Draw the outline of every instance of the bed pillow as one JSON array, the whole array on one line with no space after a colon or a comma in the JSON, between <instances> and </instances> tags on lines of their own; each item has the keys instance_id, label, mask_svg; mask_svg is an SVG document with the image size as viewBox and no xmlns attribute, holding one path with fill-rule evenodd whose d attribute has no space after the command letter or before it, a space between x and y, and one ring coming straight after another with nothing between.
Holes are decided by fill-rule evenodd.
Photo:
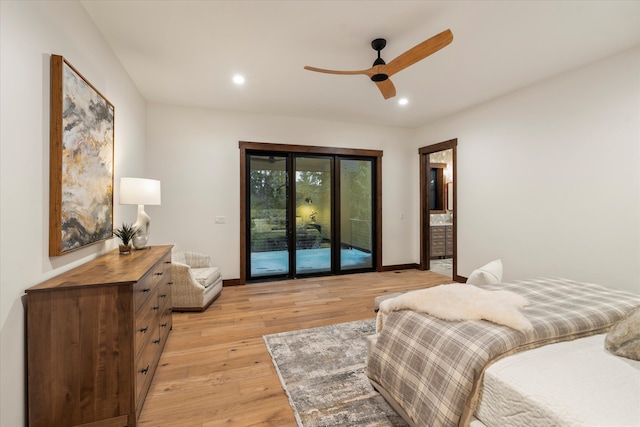
<instances>
[{"instance_id":1,"label":"bed pillow","mask_svg":"<svg viewBox=\"0 0 640 427\"><path fill-rule=\"evenodd\" d=\"M503 269L501 260L495 260L473 271L469 277L466 283L474 285L483 285L500 283L502 281Z\"/></svg>"},{"instance_id":2,"label":"bed pillow","mask_svg":"<svg viewBox=\"0 0 640 427\"><path fill-rule=\"evenodd\" d=\"M610 329L605 338L605 348L612 353L616 355L635 360L640 360L640 306L630 312L627 316L614 324Z\"/></svg>"}]
</instances>

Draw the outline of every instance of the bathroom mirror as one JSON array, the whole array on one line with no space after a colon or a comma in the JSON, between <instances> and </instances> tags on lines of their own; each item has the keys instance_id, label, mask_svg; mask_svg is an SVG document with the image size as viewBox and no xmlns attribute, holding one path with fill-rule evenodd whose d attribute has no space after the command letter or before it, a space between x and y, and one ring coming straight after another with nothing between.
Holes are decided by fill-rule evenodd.
<instances>
[{"instance_id":1,"label":"bathroom mirror","mask_svg":"<svg viewBox=\"0 0 640 427\"><path fill-rule=\"evenodd\" d=\"M444 171L446 167L446 163L430 163L429 166L429 209L431 214L435 214L446 213L447 205L445 176Z\"/></svg>"}]
</instances>

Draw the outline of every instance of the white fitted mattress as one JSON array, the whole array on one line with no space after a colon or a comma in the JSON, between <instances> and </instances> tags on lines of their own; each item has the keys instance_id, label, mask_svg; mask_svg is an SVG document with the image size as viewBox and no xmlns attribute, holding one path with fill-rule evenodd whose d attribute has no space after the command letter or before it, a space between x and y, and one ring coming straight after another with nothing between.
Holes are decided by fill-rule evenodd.
<instances>
[{"instance_id":1,"label":"white fitted mattress","mask_svg":"<svg viewBox=\"0 0 640 427\"><path fill-rule=\"evenodd\" d=\"M482 395L475 416L481 422L472 425L521 427L538 426L640 426L640 362L612 355L604 347L604 334L558 343L526 351L507 357L491 365L485 372Z\"/></svg>"}]
</instances>

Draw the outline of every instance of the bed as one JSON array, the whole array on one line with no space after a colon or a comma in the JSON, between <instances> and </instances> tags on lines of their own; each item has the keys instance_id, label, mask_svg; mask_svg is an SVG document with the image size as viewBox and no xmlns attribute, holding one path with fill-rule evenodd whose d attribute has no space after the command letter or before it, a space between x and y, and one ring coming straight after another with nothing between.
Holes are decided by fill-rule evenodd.
<instances>
[{"instance_id":1,"label":"bed","mask_svg":"<svg viewBox=\"0 0 640 427\"><path fill-rule=\"evenodd\" d=\"M640 362L613 355L604 348L604 333L583 338L552 344L516 354L498 361L486 370L478 406L475 415L482 423L477 425L495 426L507 423L511 426L551 426L555 425L572 426L640 426Z\"/></svg>"},{"instance_id":2,"label":"bed","mask_svg":"<svg viewBox=\"0 0 640 427\"><path fill-rule=\"evenodd\" d=\"M640 362L612 355L603 348L604 335L613 324L623 318L635 307L640 306L640 296L595 285L568 280L545 278L482 286L487 291L506 290L523 296L531 303L521 311L531 323L532 329L524 332L485 321L444 321L429 315L408 310L389 313L382 330L371 349L367 363L366 373L373 385L411 426L465 426L480 427L544 425L602 425L602 414L606 414L605 425L639 425L640 417L638 394L640 386Z\"/></svg>"}]
</instances>

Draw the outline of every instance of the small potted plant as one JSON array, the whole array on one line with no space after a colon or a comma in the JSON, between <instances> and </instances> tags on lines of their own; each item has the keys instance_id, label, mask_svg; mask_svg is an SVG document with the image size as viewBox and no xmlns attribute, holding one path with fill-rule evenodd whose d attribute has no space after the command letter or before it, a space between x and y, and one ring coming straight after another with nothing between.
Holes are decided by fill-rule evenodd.
<instances>
[{"instance_id":1,"label":"small potted plant","mask_svg":"<svg viewBox=\"0 0 640 427\"><path fill-rule=\"evenodd\" d=\"M116 237L120 238L122 242L119 246L119 252L122 254L131 253L131 241L138 232L138 228L130 224L123 223L121 227L114 229L113 233Z\"/></svg>"}]
</instances>

